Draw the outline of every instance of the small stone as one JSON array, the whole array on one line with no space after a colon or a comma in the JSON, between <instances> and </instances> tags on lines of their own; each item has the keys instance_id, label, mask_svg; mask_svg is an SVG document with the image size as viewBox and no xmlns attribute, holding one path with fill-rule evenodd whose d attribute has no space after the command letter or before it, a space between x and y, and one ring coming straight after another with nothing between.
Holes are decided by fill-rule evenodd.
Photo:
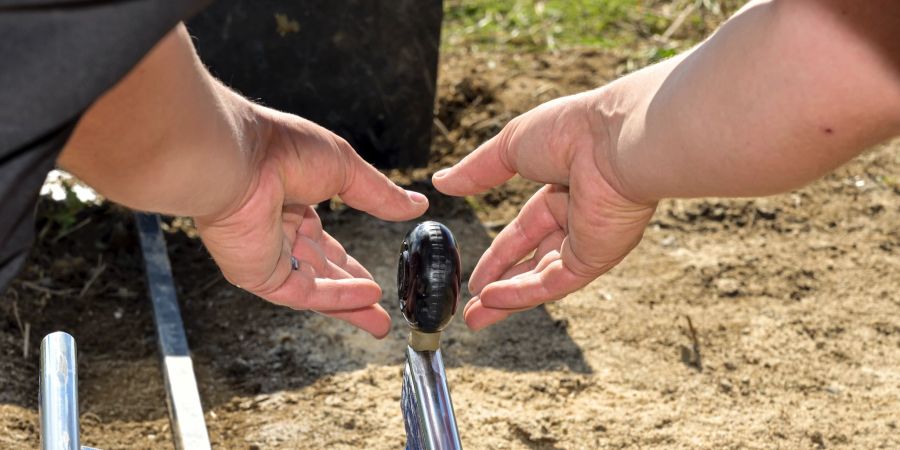
<instances>
[{"instance_id":1,"label":"small stone","mask_svg":"<svg viewBox=\"0 0 900 450\"><path fill-rule=\"evenodd\" d=\"M825 448L825 443L824 438L821 432L816 431L810 435L810 439L812 443L816 445L819 448Z\"/></svg>"},{"instance_id":2,"label":"small stone","mask_svg":"<svg viewBox=\"0 0 900 450\"><path fill-rule=\"evenodd\" d=\"M720 296L732 297L737 296L740 292L740 283L738 280L731 278L721 278L716 280L714 284L717 291Z\"/></svg>"},{"instance_id":3,"label":"small stone","mask_svg":"<svg viewBox=\"0 0 900 450\"><path fill-rule=\"evenodd\" d=\"M719 386L721 391L725 393L729 393L732 391L733 387L732 383L728 380L724 379L720 381Z\"/></svg>"},{"instance_id":4,"label":"small stone","mask_svg":"<svg viewBox=\"0 0 900 450\"><path fill-rule=\"evenodd\" d=\"M756 212L758 217L762 219L769 220L774 220L777 215L777 209L771 205L767 202L757 201L756 206Z\"/></svg>"}]
</instances>

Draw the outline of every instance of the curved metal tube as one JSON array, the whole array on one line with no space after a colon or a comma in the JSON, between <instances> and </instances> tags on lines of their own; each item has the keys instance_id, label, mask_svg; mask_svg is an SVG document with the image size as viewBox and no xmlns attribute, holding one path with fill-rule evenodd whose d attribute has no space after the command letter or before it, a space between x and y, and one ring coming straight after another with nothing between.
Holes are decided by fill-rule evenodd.
<instances>
[{"instance_id":1,"label":"curved metal tube","mask_svg":"<svg viewBox=\"0 0 900 450\"><path fill-rule=\"evenodd\" d=\"M434 351L417 351L407 346L407 359L404 372L402 396L401 400L404 414L407 437L407 449L412 450L426 449L431 450L454 450L462 448L458 433L456 421L440 350Z\"/></svg>"},{"instance_id":2,"label":"curved metal tube","mask_svg":"<svg viewBox=\"0 0 900 450\"><path fill-rule=\"evenodd\" d=\"M43 450L80 450L79 430L77 360L75 341L72 336L64 332L55 332L46 336L41 343L40 387L39 396L39 409L41 424L41 445Z\"/></svg>"}]
</instances>

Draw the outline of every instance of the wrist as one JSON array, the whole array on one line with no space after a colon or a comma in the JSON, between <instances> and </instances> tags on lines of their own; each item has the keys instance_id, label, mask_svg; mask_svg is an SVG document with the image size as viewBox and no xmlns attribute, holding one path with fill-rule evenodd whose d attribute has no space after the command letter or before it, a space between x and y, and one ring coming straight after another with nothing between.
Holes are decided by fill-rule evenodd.
<instances>
[{"instance_id":1,"label":"wrist","mask_svg":"<svg viewBox=\"0 0 900 450\"><path fill-rule=\"evenodd\" d=\"M623 145L623 135L628 133L629 121L633 116L633 99L626 98L627 91L619 90L619 82L615 82L584 94L586 107L594 143L594 160L608 186L625 201L642 206L655 206L660 199L645 195L633 181L627 170L631 167L628 160L627 145Z\"/></svg>"},{"instance_id":2,"label":"wrist","mask_svg":"<svg viewBox=\"0 0 900 450\"><path fill-rule=\"evenodd\" d=\"M230 215L239 209L246 203L249 196L254 190L259 178L259 168L265 149L270 139L274 128L271 118L265 112L265 108L251 102L217 82L222 103L228 114L233 145L229 146L231 154L226 158L231 160L230 178L226 178L213 183L214 189L218 189L208 203L191 215L199 221L211 222Z\"/></svg>"}]
</instances>

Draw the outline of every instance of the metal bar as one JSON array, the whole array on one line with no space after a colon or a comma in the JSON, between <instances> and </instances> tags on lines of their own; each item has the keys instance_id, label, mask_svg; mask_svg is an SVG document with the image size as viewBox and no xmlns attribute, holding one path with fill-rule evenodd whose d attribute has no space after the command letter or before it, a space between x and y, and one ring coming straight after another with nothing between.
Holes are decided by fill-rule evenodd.
<instances>
[{"instance_id":1,"label":"metal bar","mask_svg":"<svg viewBox=\"0 0 900 450\"><path fill-rule=\"evenodd\" d=\"M407 345L407 357L403 380L403 387L401 403L405 420L408 450L461 450L461 444L440 350L432 351L417 351Z\"/></svg>"},{"instance_id":2,"label":"metal bar","mask_svg":"<svg viewBox=\"0 0 900 450\"><path fill-rule=\"evenodd\" d=\"M138 213L135 217L140 237L150 295L152 303L159 347L161 354L161 364L166 390L172 432L176 450L202 450L211 449L209 438L191 359L176 294L165 242L162 234L158 215Z\"/></svg>"},{"instance_id":3,"label":"metal bar","mask_svg":"<svg viewBox=\"0 0 900 450\"><path fill-rule=\"evenodd\" d=\"M64 332L54 332L43 338L41 345L39 403L39 410L41 425L41 445L43 450L80 450L79 427L77 373L77 359L75 341L72 336Z\"/></svg>"}]
</instances>

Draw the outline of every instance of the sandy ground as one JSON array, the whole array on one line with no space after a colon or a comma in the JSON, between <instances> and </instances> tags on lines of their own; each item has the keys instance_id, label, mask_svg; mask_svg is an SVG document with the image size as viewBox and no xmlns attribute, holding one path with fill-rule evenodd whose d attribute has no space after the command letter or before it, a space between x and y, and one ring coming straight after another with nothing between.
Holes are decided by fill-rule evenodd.
<instances>
[{"instance_id":1,"label":"sandy ground","mask_svg":"<svg viewBox=\"0 0 900 450\"><path fill-rule=\"evenodd\" d=\"M663 448L900 448L900 193L900 141L875 148L823 180L796 192L759 200L675 200L662 203L641 245L617 268L567 300L520 314L483 332L472 333L457 319L445 335L444 353L464 446L502 449ZM289 311L255 299L225 283L188 227L174 222L167 238L214 447L233 449L330 448L397 449L405 444L399 405L405 327L398 313L394 280L397 249L411 223L388 224L341 207L323 214L324 225L376 276L396 325L386 340L376 341L346 325L311 313ZM151 318L136 239L128 214L106 205L78 213L92 222L55 242L52 224L28 266L0 303L0 448L35 448L38 442L36 355L41 335L62 328L78 339L83 442L107 449L150 449L171 446ZM426 218L441 220L453 230L462 247L466 277L490 240L537 186L522 180L470 200L439 197L427 183L428 172L458 159L515 115L550 98L596 86L613 76L618 59L596 52L572 51L553 56L449 55L442 62L434 161L428 169L391 173L398 181L429 194L433 205ZM23 358L24 324L29 327L28 356ZM81 296L86 281L102 266L104 270Z\"/></svg>"}]
</instances>

